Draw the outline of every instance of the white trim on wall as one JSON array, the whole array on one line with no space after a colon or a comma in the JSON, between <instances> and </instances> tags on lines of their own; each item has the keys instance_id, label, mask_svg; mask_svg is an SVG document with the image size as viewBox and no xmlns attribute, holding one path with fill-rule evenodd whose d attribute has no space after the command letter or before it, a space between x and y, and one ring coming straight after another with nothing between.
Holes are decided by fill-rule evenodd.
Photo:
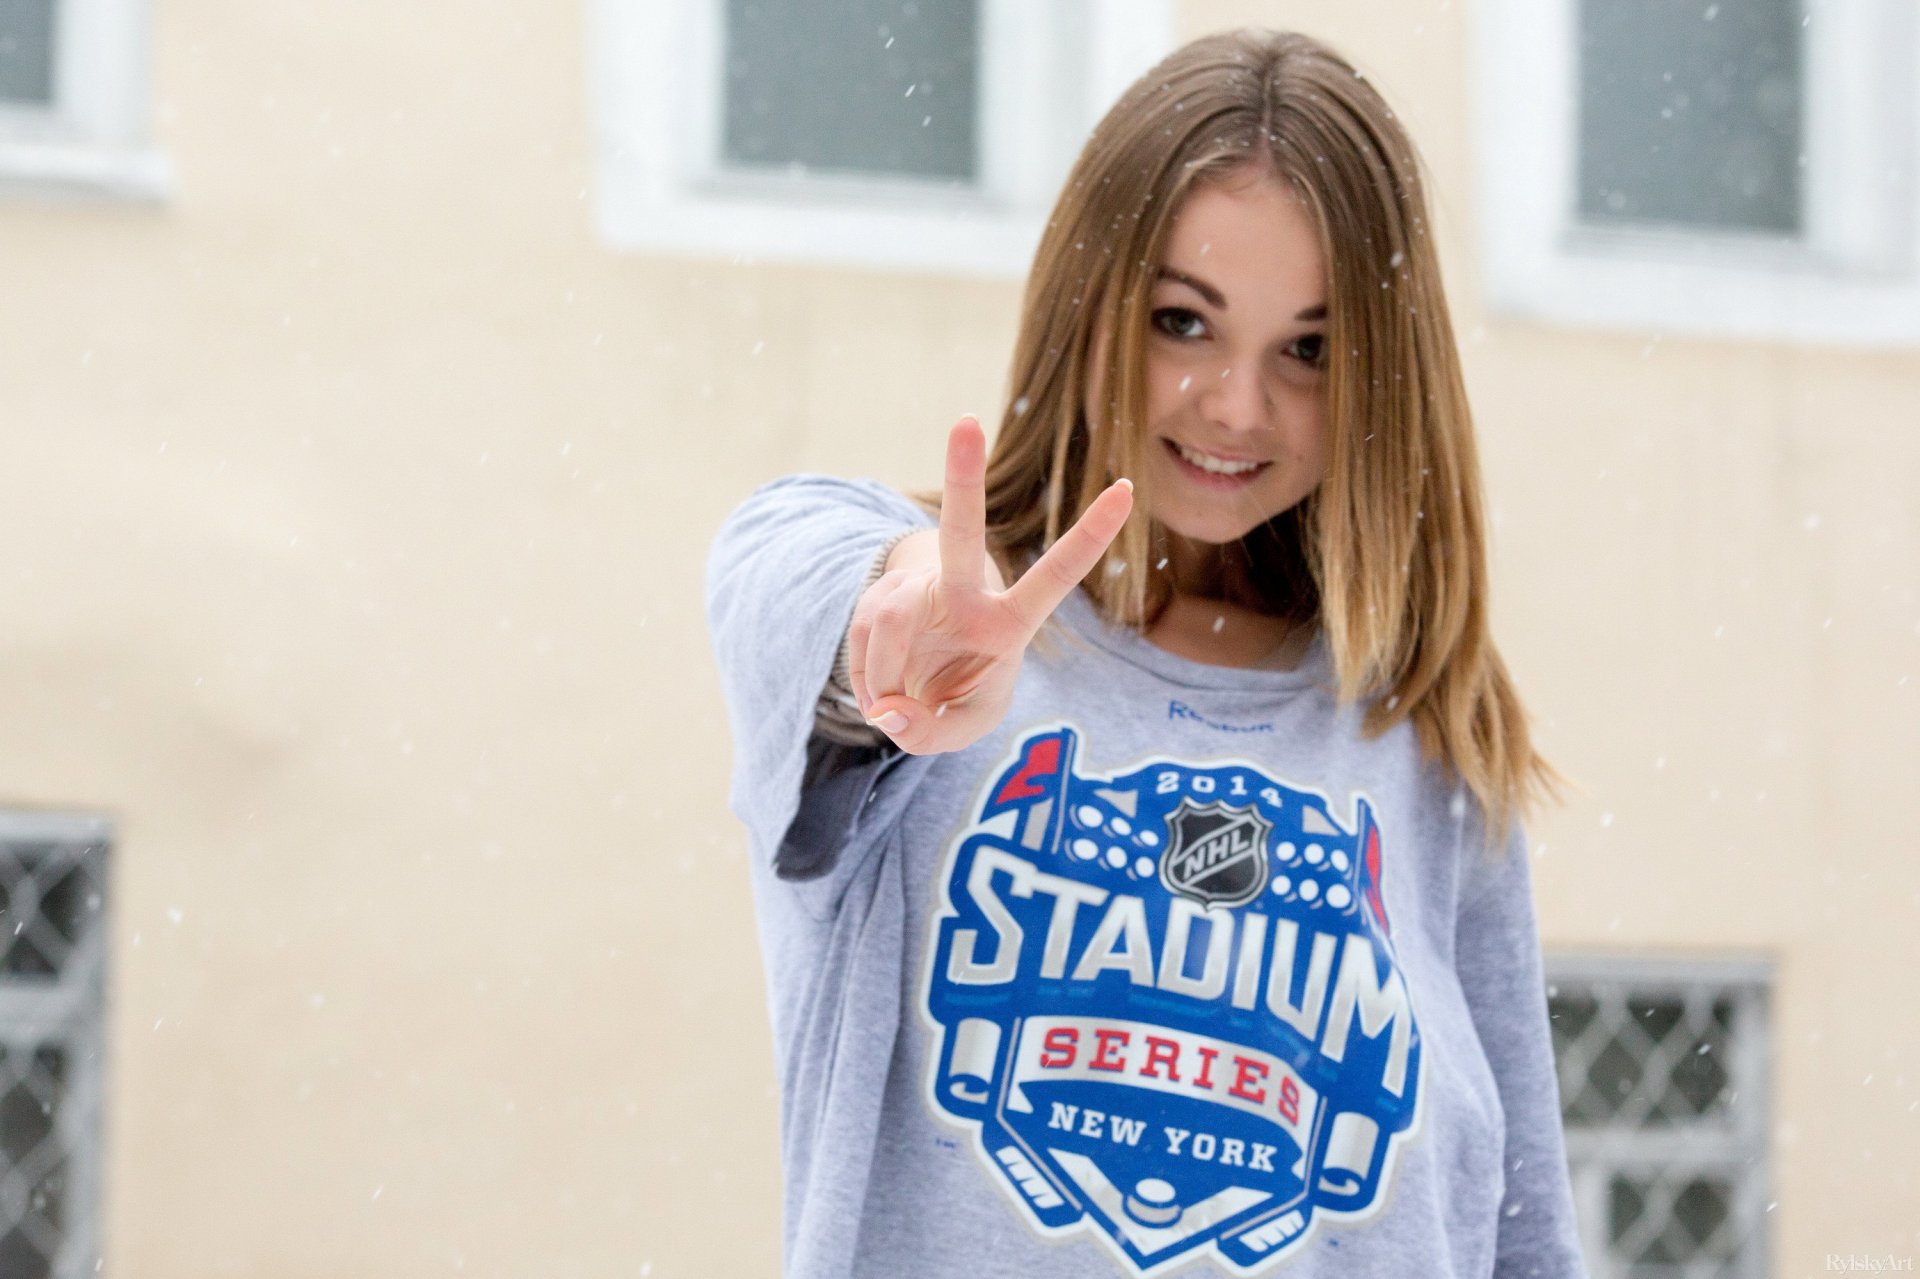
<instances>
[{"instance_id":1,"label":"white trim on wall","mask_svg":"<svg viewBox=\"0 0 1920 1279\"><path fill-rule=\"evenodd\" d=\"M147 0L55 0L54 87L51 105L0 104L0 195L89 196L138 201L163 200L171 190L170 167L148 139L150 80L148 72L149 12Z\"/></svg>"},{"instance_id":2,"label":"white trim on wall","mask_svg":"<svg viewBox=\"0 0 1920 1279\"><path fill-rule=\"evenodd\" d=\"M596 218L603 238L617 249L1013 278L1025 273L1057 190L1086 135L1123 88L1173 47L1173 0L982 0L979 127L981 180L970 188L840 177L729 173L718 164L722 0L661 4L651 0L595 0L589 25L598 144Z\"/></svg>"},{"instance_id":3,"label":"white trim on wall","mask_svg":"<svg viewBox=\"0 0 1920 1279\"><path fill-rule=\"evenodd\" d=\"M1827 344L1910 346L1920 340L1920 89L1920 19L1909 0L1805 0L1806 232L1800 238L1607 228L1582 224L1576 213L1576 6L1579 0L1486 0L1478 14L1472 73L1483 273L1489 307L1497 312L1569 326Z\"/></svg>"}]
</instances>

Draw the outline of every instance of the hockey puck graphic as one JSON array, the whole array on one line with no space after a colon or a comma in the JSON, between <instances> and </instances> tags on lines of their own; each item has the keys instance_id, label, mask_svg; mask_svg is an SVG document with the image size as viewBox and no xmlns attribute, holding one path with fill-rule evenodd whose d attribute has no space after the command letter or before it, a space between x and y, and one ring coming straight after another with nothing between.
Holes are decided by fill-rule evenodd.
<instances>
[{"instance_id":1,"label":"hockey puck graphic","mask_svg":"<svg viewBox=\"0 0 1920 1279\"><path fill-rule=\"evenodd\" d=\"M1176 1222L1184 1210L1175 1201L1174 1187L1168 1182L1158 1178L1144 1178L1137 1183L1132 1194L1126 1196L1125 1205L1128 1214L1144 1225L1163 1227Z\"/></svg>"}]
</instances>

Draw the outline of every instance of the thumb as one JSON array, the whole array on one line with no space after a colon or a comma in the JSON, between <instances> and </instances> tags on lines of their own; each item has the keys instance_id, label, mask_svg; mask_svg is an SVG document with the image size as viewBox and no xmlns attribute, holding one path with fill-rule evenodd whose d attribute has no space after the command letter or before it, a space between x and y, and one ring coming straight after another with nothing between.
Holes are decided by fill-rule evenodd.
<instances>
[{"instance_id":1,"label":"thumb","mask_svg":"<svg viewBox=\"0 0 1920 1279\"><path fill-rule=\"evenodd\" d=\"M892 695L875 699L867 709L867 722L885 733L894 743L910 753L916 753L916 747L924 736L935 713L918 700L902 695Z\"/></svg>"}]
</instances>

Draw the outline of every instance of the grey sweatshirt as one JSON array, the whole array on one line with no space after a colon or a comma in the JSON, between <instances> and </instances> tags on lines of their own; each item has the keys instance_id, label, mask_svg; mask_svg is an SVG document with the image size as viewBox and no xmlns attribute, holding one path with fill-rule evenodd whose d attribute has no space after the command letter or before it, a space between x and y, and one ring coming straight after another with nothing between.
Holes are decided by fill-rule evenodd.
<instances>
[{"instance_id":1,"label":"grey sweatshirt","mask_svg":"<svg viewBox=\"0 0 1920 1279\"><path fill-rule=\"evenodd\" d=\"M1149 1275L1581 1276L1524 837L1489 849L1478 806L1447 770L1422 759L1409 723L1364 741L1359 707L1337 705L1323 637L1294 670L1231 669L1188 661L1100 618L1084 591L1071 594L1027 653L1005 722L969 749L929 757L829 740L813 732L817 705L875 553L894 534L935 521L879 482L800 474L763 485L725 520L707 560L707 614L735 744L729 808L746 825L781 1090L787 1274L795 1279Z\"/></svg>"}]
</instances>

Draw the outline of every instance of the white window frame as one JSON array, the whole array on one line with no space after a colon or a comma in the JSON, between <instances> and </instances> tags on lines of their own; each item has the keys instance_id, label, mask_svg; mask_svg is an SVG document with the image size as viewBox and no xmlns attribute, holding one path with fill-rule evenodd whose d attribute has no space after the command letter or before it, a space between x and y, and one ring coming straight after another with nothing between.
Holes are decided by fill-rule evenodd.
<instances>
[{"instance_id":1,"label":"white window frame","mask_svg":"<svg viewBox=\"0 0 1920 1279\"><path fill-rule=\"evenodd\" d=\"M54 0L55 60L51 106L0 102L0 197L17 195L102 197L139 201L163 200L172 187L169 166L149 141L148 0Z\"/></svg>"},{"instance_id":2,"label":"white window frame","mask_svg":"<svg viewBox=\"0 0 1920 1279\"><path fill-rule=\"evenodd\" d=\"M1800 237L1600 227L1580 221L1577 211L1577 0L1487 0L1476 31L1474 77L1481 251L1488 306L1497 313L1580 327L1827 344L1907 347L1920 341L1920 170L1920 24L1910 0L1802 0L1805 43L1803 106L1805 233Z\"/></svg>"},{"instance_id":3,"label":"white window frame","mask_svg":"<svg viewBox=\"0 0 1920 1279\"><path fill-rule=\"evenodd\" d=\"M982 0L978 138L982 182L971 190L922 181L728 172L720 161L723 0L596 0L590 24L598 137L596 218L603 238L617 249L1009 278L1025 274L1060 184L1086 136L1120 91L1173 47L1172 0Z\"/></svg>"},{"instance_id":4,"label":"white window frame","mask_svg":"<svg viewBox=\"0 0 1920 1279\"><path fill-rule=\"evenodd\" d=\"M1765 956L1662 955L1548 950L1542 955L1549 1000L1562 992L1673 996L1732 1000L1734 1007L1734 1033L1727 1067L1738 1093L1728 1108L1733 1127L1723 1132L1704 1133L1683 1128L1569 1127L1564 1131L1572 1191L1586 1266L1595 1279L1627 1273L1608 1243L1609 1182L1616 1170L1653 1168L1682 1175L1708 1173L1724 1177L1734 1188L1732 1211L1755 1225L1757 1233L1746 1238L1737 1273L1757 1279L1770 1273L1772 1248L1767 1232L1769 1202L1773 1193L1768 1134L1773 1083L1768 1046L1773 1035L1774 964ZM1570 1078L1559 1061L1562 1103L1581 1082Z\"/></svg>"}]
</instances>

